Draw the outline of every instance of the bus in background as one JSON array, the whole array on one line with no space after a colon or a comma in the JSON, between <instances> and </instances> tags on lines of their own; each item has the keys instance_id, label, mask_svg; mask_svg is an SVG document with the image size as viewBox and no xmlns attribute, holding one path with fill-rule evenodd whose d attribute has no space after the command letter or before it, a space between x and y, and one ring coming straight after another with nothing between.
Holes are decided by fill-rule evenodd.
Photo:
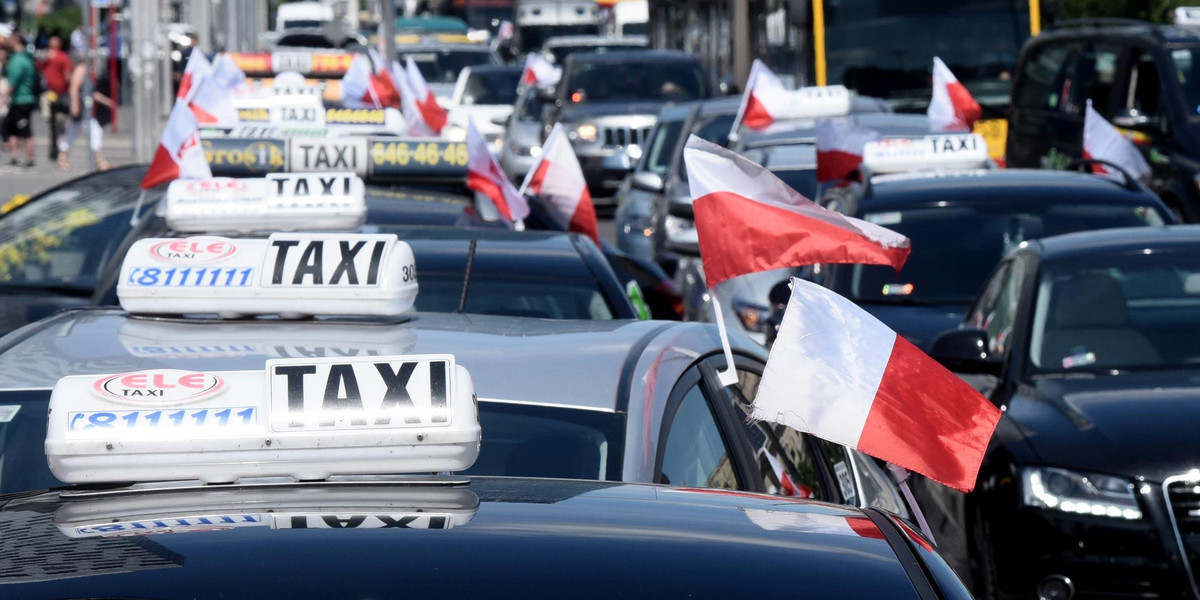
<instances>
[{"instance_id":1,"label":"bus in background","mask_svg":"<svg viewBox=\"0 0 1200 600\"><path fill-rule=\"evenodd\" d=\"M933 56L939 56L984 108L984 118L974 127L987 141L992 159L1003 159L1007 127L1006 116L1012 78L1022 44L1040 31L1040 0L923 0L919 2L898 2L890 0L815 0L810 4L811 81L817 85L841 84L863 95L883 98L899 112L925 112L931 98L931 72Z\"/></svg>"},{"instance_id":2,"label":"bus in background","mask_svg":"<svg viewBox=\"0 0 1200 600\"><path fill-rule=\"evenodd\" d=\"M515 32L519 53L523 54L540 49L545 41L552 37L568 35L598 35L602 33L603 19L599 5L593 0L518 0Z\"/></svg>"},{"instance_id":3,"label":"bus in background","mask_svg":"<svg viewBox=\"0 0 1200 600\"><path fill-rule=\"evenodd\" d=\"M611 16L610 21L612 25L612 35L623 36L639 35L644 36L648 34L649 11L648 0L596 0L599 5L608 7Z\"/></svg>"},{"instance_id":4,"label":"bus in background","mask_svg":"<svg viewBox=\"0 0 1200 600\"><path fill-rule=\"evenodd\" d=\"M516 0L453 0L453 14L463 19L472 30L485 30L494 35L503 21L514 22L516 13Z\"/></svg>"}]
</instances>

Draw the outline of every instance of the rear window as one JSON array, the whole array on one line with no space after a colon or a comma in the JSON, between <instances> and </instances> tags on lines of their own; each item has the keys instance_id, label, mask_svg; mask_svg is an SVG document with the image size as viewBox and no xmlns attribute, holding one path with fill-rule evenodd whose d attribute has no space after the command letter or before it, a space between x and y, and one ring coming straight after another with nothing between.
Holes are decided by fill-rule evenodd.
<instances>
[{"instance_id":1,"label":"rear window","mask_svg":"<svg viewBox=\"0 0 1200 600\"><path fill-rule=\"evenodd\" d=\"M708 94L705 78L698 65L671 61L666 62L612 63L586 63L579 66L566 85L572 102L623 100L660 100L683 101L705 98Z\"/></svg>"},{"instance_id":2,"label":"rear window","mask_svg":"<svg viewBox=\"0 0 1200 600\"><path fill-rule=\"evenodd\" d=\"M465 474L476 475L565 478L593 480L619 480L624 420L619 414L597 411L484 401L479 402L479 414L482 437L479 456L475 463Z\"/></svg>"},{"instance_id":3,"label":"rear window","mask_svg":"<svg viewBox=\"0 0 1200 600\"><path fill-rule=\"evenodd\" d=\"M412 57L423 77L430 83L451 83L455 82L460 72L466 67L493 63L492 56L487 50L475 49L444 49L414 52L401 52L401 59Z\"/></svg>"}]
</instances>

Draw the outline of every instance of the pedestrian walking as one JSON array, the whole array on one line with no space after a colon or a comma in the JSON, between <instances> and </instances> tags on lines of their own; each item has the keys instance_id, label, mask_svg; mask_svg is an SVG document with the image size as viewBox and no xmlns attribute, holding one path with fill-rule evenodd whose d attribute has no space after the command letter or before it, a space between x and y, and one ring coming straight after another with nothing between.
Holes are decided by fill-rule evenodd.
<instances>
[{"instance_id":1,"label":"pedestrian walking","mask_svg":"<svg viewBox=\"0 0 1200 600\"><path fill-rule=\"evenodd\" d=\"M48 49L44 59L38 62L38 66L46 84L46 101L49 107L48 118L49 136L50 140L49 159L56 160L59 155L58 145L59 135L68 120L70 107L69 86L73 63L69 55L63 50L63 38L55 32L48 38Z\"/></svg>"},{"instance_id":2,"label":"pedestrian walking","mask_svg":"<svg viewBox=\"0 0 1200 600\"><path fill-rule=\"evenodd\" d=\"M111 123L113 111L117 109L119 102L109 95L111 81L110 74L106 68L103 74L97 78L91 98L92 109L89 115L88 105L83 94L84 85L88 76L86 59L80 52L76 57L75 65L71 74L68 91L70 119L67 124L65 133L59 142L57 163L60 169L67 171L72 168L68 160L69 149L82 129L86 126L88 131L89 143L98 170L107 170L112 167L102 154L103 128Z\"/></svg>"},{"instance_id":3,"label":"pedestrian walking","mask_svg":"<svg viewBox=\"0 0 1200 600\"><path fill-rule=\"evenodd\" d=\"M38 100L35 90L36 80L38 76L33 56L28 50L26 42L20 34L14 34L9 41L11 54L5 68L7 81L9 85L9 110L2 125L12 157L10 165L31 167L35 166L35 141L33 137L32 119ZM21 146L24 146L26 159L24 163L20 160Z\"/></svg>"}]
</instances>

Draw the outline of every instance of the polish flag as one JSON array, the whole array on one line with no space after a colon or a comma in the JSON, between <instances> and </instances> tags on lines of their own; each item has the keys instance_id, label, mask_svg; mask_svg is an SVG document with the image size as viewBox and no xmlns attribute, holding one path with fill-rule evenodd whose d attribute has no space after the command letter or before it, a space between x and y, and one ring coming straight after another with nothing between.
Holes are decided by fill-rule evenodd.
<instances>
[{"instance_id":1,"label":"polish flag","mask_svg":"<svg viewBox=\"0 0 1200 600\"><path fill-rule=\"evenodd\" d=\"M415 102L425 125L436 134L440 134L447 121L447 113L437 102L434 94L430 89L415 63L411 57L407 57L406 70L408 83L413 93Z\"/></svg>"},{"instance_id":2,"label":"polish flag","mask_svg":"<svg viewBox=\"0 0 1200 600\"><path fill-rule=\"evenodd\" d=\"M212 64L211 72L194 86L194 91L187 105L200 125L234 125L238 123L238 112L232 101L235 89L243 85L246 79L245 73L229 56L222 54Z\"/></svg>"},{"instance_id":3,"label":"polish flag","mask_svg":"<svg viewBox=\"0 0 1200 600\"><path fill-rule=\"evenodd\" d=\"M542 147L543 151L539 161L528 171L521 190L528 190L548 208L561 225L569 231L582 233L590 237L599 247L598 223L595 209L579 162L561 124L556 123Z\"/></svg>"},{"instance_id":4,"label":"polish flag","mask_svg":"<svg viewBox=\"0 0 1200 600\"><path fill-rule=\"evenodd\" d=\"M367 55L356 54L341 80L340 91L342 104L349 108L371 108L375 109L391 107L396 108L401 105L401 97L393 78L386 70L376 71L371 60Z\"/></svg>"},{"instance_id":5,"label":"polish flag","mask_svg":"<svg viewBox=\"0 0 1200 600\"><path fill-rule=\"evenodd\" d=\"M946 130L963 129L970 131L974 123L982 117L981 108L969 92L957 79L940 58L934 56L932 100L927 110L927 115L934 125Z\"/></svg>"},{"instance_id":6,"label":"polish flag","mask_svg":"<svg viewBox=\"0 0 1200 600\"><path fill-rule=\"evenodd\" d=\"M160 144L148 169L140 185L142 189L148 189L178 179L204 179L211 178L212 174L201 145L196 119L185 103L177 101L169 116Z\"/></svg>"},{"instance_id":7,"label":"polish flag","mask_svg":"<svg viewBox=\"0 0 1200 600\"><path fill-rule=\"evenodd\" d=\"M783 464L770 452L764 451L763 455L767 461L780 485L781 495L793 497L808 498L813 498L813 493L811 487L801 484L796 484L788 474Z\"/></svg>"},{"instance_id":8,"label":"polish flag","mask_svg":"<svg viewBox=\"0 0 1200 600\"><path fill-rule=\"evenodd\" d=\"M197 84L209 75L212 71L212 67L210 63L201 51L194 48L190 55L181 78L177 95L177 99L188 101Z\"/></svg>"},{"instance_id":9,"label":"polish flag","mask_svg":"<svg viewBox=\"0 0 1200 600\"><path fill-rule=\"evenodd\" d=\"M507 20L503 20L498 27L496 34L492 42L492 47L497 48L510 40L514 37L515 30L512 22Z\"/></svg>"},{"instance_id":10,"label":"polish flag","mask_svg":"<svg viewBox=\"0 0 1200 600\"><path fill-rule=\"evenodd\" d=\"M1136 180L1142 178L1150 173L1150 167L1136 146L1098 113L1094 109L1090 100L1088 100L1085 114L1083 134L1083 157L1087 159L1104 160L1120 167ZM1093 164L1092 172L1117 180L1123 180L1123 176L1118 172L1101 164Z\"/></svg>"},{"instance_id":11,"label":"polish flag","mask_svg":"<svg viewBox=\"0 0 1200 600\"><path fill-rule=\"evenodd\" d=\"M811 119L847 115L850 109L850 94L844 86L827 86L807 87L795 90L788 90L775 74L762 61L755 59L733 128L734 132L740 125L755 130L763 130L778 120Z\"/></svg>"},{"instance_id":12,"label":"polish flag","mask_svg":"<svg viewBox=\"0 0 1200 600\"><path fill-rule=\"evenodd\" d=\"M468 119L466 142L468 150L467 183L468 188L485 196L494 204L499 214L510 224L529 215L529 208L525 199L513 186L504 173L497 160L490 150L487 141L477 130L472 119Z\"/></svg>"},{"instance_id":13,"label":"polish flag","mask_svg":"<svg viewBox=\"0 0 1200 600\"><path fill-rule=\"evenodd\" d=\"M561 78L561 69L554 67L539 54L535 52L527 55L519 87L536 86L541 87L555 85Z\"/></svg>"},{"instance_id":14,"label":"polish flag","mask_svg":"<svg viewBox=\"0 0 1200 600\"><path fill-rule=\"evenodd\" d=\"M907 238L888 229L823 208L793 190L763 167L741 156L692 135L685 149L685 162L693 204L696 227L707 284L710 288L727 279L754 272L819 263L852 263L888 265L899 271L908 257L911 248Z\"/></svg>"},{"instance_id":15,"label":"polish flag","mask_svg":"<svg viewBox=\"0 0 1200 600\"><path fill-rule=\"evenodd\" d=\"M863 161L863 150L866 143L881 139L880 133L873 129L841 120L823 119L818 121L815 130L815 142L817 163L816 178L819 183L823 183L843 180L853 173Z\"/></svg>"},{"instance_id":16,"label":"polish flag","mask_svg":"<svg viewBox=\"0 0 1200 600\"><path fill-rule=\"evenodd\" d=\"M884 535L868 517L859 515L852 516L832 515L784 510L770 510L743 508L742 510L750 520L763 529L771 531L784 531L811 534L840 535L884 540Z\"/></svg>"},{"instance_id":17,"label":"polish flag","mask_svg":"<svg viewBox=\"0 0 1200 600\"><path fill-rule=\"evenodd\" d=\"M1001 412L976 390L852 302L830 290L813 283L792 278L792 294L760 382L751 418L785 425L856 449L965 492L973 489L984 454Z\"/></svg>"}]
</instances>

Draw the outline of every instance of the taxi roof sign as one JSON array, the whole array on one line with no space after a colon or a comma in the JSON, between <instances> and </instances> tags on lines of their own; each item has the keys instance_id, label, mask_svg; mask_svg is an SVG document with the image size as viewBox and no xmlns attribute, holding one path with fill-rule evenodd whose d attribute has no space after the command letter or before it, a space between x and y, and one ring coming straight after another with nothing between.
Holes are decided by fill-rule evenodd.
<instances>
[{"instance_id":1,"label":"taxi roof sign","mask_svg":"<svg viewBox=\"0 0 1200 600\"><path fill-rule=\"evenodd\" d=\"M300 480L323 480L335 475L453 472L470 468L479 453L480 430L471 377L450 355L401 355L348 358L267 360L264 371L198 372L164 369L115 374L67 376L59 380L51 395L45 449L50 470L58 479L70 483L194 480L210 483L231 482L246 478L287 476Z\"/></svg>"},{"instance_id":2,"label":"taxi roof sign","mask_svg":"<svg viewBox=\"0 0 1200 600\"><path fill-rule=\"evenodd\" d=\"M332 172L328 173L272 173L263 178L234 179L222 177L198 180L176 180L169 185L161 211L169 226L176 231L188 232L281 230L285 231L306 228L350 229L360 226L366 219L365 189L362 179L352 172Z\"/></svg>"},{"instance_id":3,"label":"taxi roof sign","mask_svg":"<svg viewBox=\"0 0 1200 600\"><path fill-rule=\"evenodd\" d=\"M842 85L831 85L827 86L809 86L800 88L788 93L795 98L794 106L789 109L787 116L789 120L800 119L812 119L830 117L845 116L850 113L851 105L851 95L848 89Z\"/></svg>"},{"instance_id":4,"label":"taxi roof sign","mask_svg":"<svg viewBox=\"0 0 1200 600\"><path fill-rule=\"evenodd\" d=\"M863 149L863 163L873 174L936 170L949 170L979 168L988 164L989 158L986 142L979 134L945 134L911 138L896 138L867 142Z\"/></svg>"},{"instance_id":5,"label":"taxi roof sign","mask_svg":"<svg viewBox=\"0 0 1200 600\"><path fill-rule=\"evenodd\" d=\"M181 238L146 238L135 243L125 256L116 290L121 306L133 314L215 314L223 318L238 318L250 315L275 315L286 319L313 316L348 316L397 317L412 307L418 288L413 250L393 234L275 234L266 239L234 239L212 236Z\"/></svg>"}]
</instances>

